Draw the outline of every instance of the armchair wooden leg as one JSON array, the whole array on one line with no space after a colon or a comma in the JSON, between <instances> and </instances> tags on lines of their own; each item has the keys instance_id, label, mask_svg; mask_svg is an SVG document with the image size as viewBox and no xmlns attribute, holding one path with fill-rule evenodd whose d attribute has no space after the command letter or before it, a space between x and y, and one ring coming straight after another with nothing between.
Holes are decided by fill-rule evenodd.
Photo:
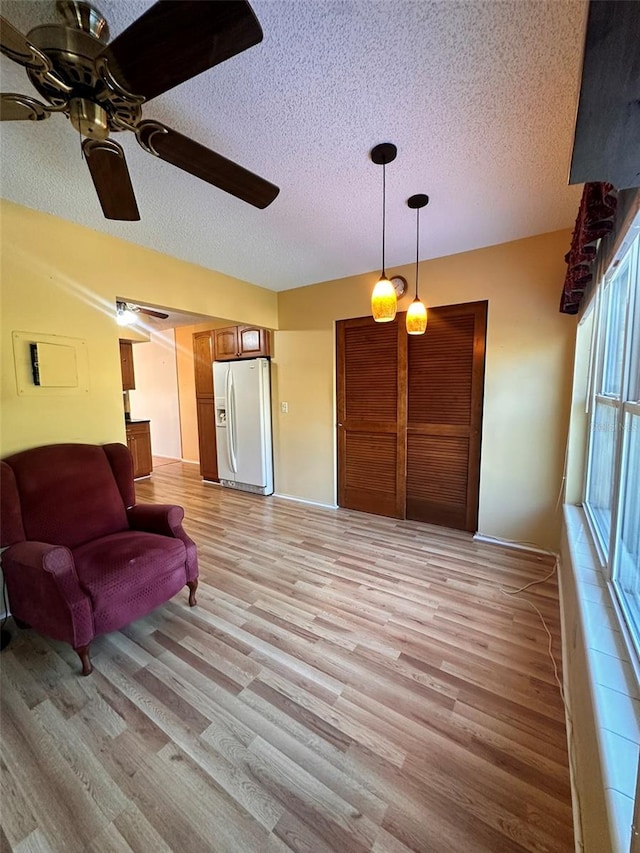
<instances>
[{"instance_id":1,"label":"armchair wooden leg","mask_svg":"<svg viewBox=\"0 0 640 853\"><path fill-rule=\"evenodd\" d=\"M82 646L75 649L75 650L79 657L82 664L82 675L86 676L92 673L93 669L89 654L89 644Z\"/></svg>"},{"instance_id":2,"label":"armchair wooden leg","mask_svg":"<svg viewBox=\"0 0 640 853\"><path fill-rule=\"evenodd\" d=\"M198 585L198 579L196 578L195 580L186 582L190 591L189 596L189 605L192 607L197 604L196 596L196 592Z\"/></svg>"}]
</instances>

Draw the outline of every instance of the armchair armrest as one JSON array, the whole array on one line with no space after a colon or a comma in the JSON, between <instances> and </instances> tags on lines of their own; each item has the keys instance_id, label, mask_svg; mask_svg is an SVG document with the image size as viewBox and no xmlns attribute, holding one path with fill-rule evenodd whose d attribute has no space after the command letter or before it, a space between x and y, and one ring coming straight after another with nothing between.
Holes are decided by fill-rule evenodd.
<instances>
[{"instance_id":1,"label":"armchair armrest","mask_svg":"<svg viewBox=\"0 0 640 853\"><path fill-rule=\"evenodd\" d=\"M70 642L76 647L89 643L94 633L92 609L90 599L81 588L76 571L72 553L67 547L34 541L23 541L10 546L2 555L2 566L7 585L12 612L17 616L49 636Z\"/></svg>"},{"instance_id":2,"label":"armchair armrest","mask_svg":"<svg viewBox=\"0 0 640 853\"><path fill-rule=\"evenodd\" d=\"M184 511L182 507L175 505L149 504L139 504L127 509L127 515L131 529L167 536L180 539L184 542L186 550L186 573L187 581L194 581L198 576L197 552L195 544L183 529L182 522L184 515Z\"/></svg>"},{"instance_id":3,"label":"armchair armrest","mask_svg":"<svg viewBox=\"0 0 640 853\"><path fill-rule=\"evenodd\" d=\"M184 517L184 511L182 507L176 505L146 504L138 504L127 509L127 515L131 529L177 538L180 538L179 534L182 529L182 521Z\"/></svg>"}]
</instances>

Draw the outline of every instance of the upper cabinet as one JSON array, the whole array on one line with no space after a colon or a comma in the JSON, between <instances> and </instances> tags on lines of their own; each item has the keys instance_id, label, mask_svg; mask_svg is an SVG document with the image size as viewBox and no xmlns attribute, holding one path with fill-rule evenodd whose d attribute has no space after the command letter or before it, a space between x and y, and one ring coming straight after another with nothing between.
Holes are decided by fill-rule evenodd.
<instances>
[{"instance_id":1,"label":"upper cabinet","mask_svg":"<svg viewBox=\"0 0 640 853\"><path fill-rule=\"evenodd\" d=\"M213 397L213 379L212 364L213 360L212 345L212 331L205 331L193 334L194 362L196 397Z\"/></svg>"},{"instance_id":2,"label":"upper cabinet","mask_svg":"<svg viewBox=\"0 0 640 853\"><path fill-rule=\"evenodd\" d=\"M233 360L245 358L270 357L270 335L268 330L253 326L239 325L213 330L215 360L221 361L226 360Z\"/></svg>"},{"instance_id":3,"label":"upper cabinet","mask_svg":"<svg viewBox=\"0 0 640 853\"><path fill-rule=\"evenodd\" d=\"M122 379L122 386L124 391L131 390L135 390L135 381L132 344L130 341L126 341L120 340L120 356Z\"/></svg>"},{"instance_id":4,"label":"upper cabinet","mask_svg":"<svg viewBox=\"0 0 640 853\"><path fill-rule=\"evenodd\" d=\"M235 359L238 357L238 326L234 326L217 329L213 331L214 341L214 356L215 360Z\"/></svg>"}]
</instances>

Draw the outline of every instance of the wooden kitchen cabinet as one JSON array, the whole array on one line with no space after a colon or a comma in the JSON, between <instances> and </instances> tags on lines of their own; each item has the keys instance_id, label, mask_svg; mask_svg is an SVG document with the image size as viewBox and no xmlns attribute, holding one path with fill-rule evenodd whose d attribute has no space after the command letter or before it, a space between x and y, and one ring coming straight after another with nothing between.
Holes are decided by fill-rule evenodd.
<instances>
[{"instance_id":1,"label":"wooden kitchen cabinet","mask_svg":"<svg viewBox=\"0 0 640 853\"><path fill-rule=\"evenodd\" d=\"M225 360L236 359L238 356L238 326L233 326L213 330L215 359L218 360Z\"/></svg>"},{"instance_id":2,"label":"wooden kitchen cabinet","mask_svg":"<svg viewBox=\"0 0 640 853\"><path fill-rule=\"evenodd\" d=\"M213 398L196 398L200 468L200 472L203 479L217 481L218 477L214 402Z\"/></svg>"},{"instance_id":3,"label":"wooden kitchen cabinet","mask_svg":"<svg viewBox=\"0 0 640 853\"><path fill-rule=\"evenodd\" d=\"M127 444L133 460L134 478L149 476L152 471L152 457L150 433L150 421L135 421L126 423L126 436Z\"/></svg>"},{"instance_id":4,"label":"wooden kitchen cabinet","mask_svg":"<svg viewBox=\"0 0 640 853\"><path fill-rule=\"evenodd\" d=\"M120 356L122 379L122 386L124 391L131 390L135 390L135 380L133 358L133 352L132 343L129 341L120 340Z\"/></svg>"},{"instance_id":5,"label":"wooden kitchen cabinet","mask_svg":"<svg viewBox=\"0 0 640 853\"><path fill-rule=\"evenodd\" d=\"M200 469L201 477L206 480L218 480L214 403L213 374L213 331L208 331L193 333L194 366Z\"/></svg>"},{"instance_id":6,"label":"wooden kitchen cabinet","mask_svg":"<svg viewBox=\"0 0 640 853\"><path fill-rule=\"evenodd\" d=\"M247 358L270 357L270 334L268 330L258 327L246 325L238 325L213 330L215 359L219 361L224 360L233 360Z\"/></svg>"},{"instance_id":7,"label":"wooden kitchen cabinet","mask_svg":"<svg viewBox=\"0 0 640 853\"><path fill-rule=\"evenodd\" d=\"M195 383L196 397L208 396L213 397L213 374L212 365L213 361L212 348L212 332L209 331L193 333L193 340Z\"/></svg>"}]
</instances>

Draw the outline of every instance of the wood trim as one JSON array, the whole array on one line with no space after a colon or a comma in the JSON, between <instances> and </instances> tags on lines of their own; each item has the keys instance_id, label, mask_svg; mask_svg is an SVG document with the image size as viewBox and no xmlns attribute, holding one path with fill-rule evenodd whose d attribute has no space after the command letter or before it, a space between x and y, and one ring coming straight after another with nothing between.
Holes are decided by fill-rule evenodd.
<instances>
[{"instance_id":1,"label":"wood trim","mask_svg":"<svg viewBox=\"0 0 640 853\"><path fill-rule=\"evenodd\" d=\"M397 460L396 483L396 517L404 519L406 515L407 454L407 399L408 371L408 336L406 330L406 314L396 315L395 322L398 328L397 343L397 363L398 367L397 376Z\"/></svg>"},{"instance_id":2,"label":"wood trim","mask_svg":"<svg viewBox=\"0 0 640 853\"><path fill-rule=\"evenodd\" d=\"M337 499L338 505L344 505L346 490L346 472L344 462L346 455L346 432L344 424L346 418L345 405L345 397L341 390L344 386L345 378L345 324L339 320L336 324L336 407L337 419L336 428L337 434L336 439L337 451Z\"/></svg>"},{"instance_id":3,"label":"wood trim","mask_svg":"<svg viewBox=\"0 0 640 853\"><path fill-rule=\"evenodd\" d=\"M468 476L466 529L472 532L476 532L478 521L482 431L484 393L484 384L486 353L486 340L488 301L472 303L475 311L474 346L470 434L469 455L469 472Z\"/></svg>"}]
</instances>

